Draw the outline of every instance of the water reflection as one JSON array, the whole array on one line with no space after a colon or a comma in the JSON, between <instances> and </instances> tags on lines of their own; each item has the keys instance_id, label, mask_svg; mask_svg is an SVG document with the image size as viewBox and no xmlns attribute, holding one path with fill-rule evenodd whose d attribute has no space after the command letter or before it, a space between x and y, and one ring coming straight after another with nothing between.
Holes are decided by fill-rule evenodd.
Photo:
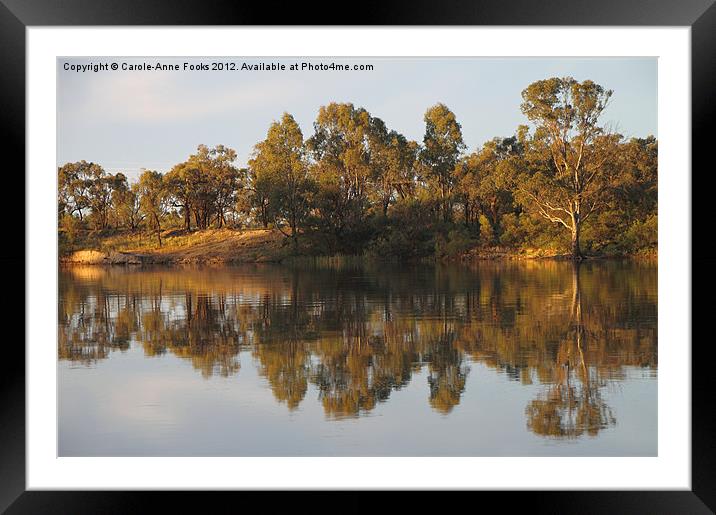
<instances>
[{"instance_id":1,"label":"water reflection","mask_svg":"<svg viewBox=\"0 0 716 515\"><path fill-rule=\"evenodd\" d=\"M481 363L524 385L540 384L539 393L525 407L526 426L536 435L575 439L618 423L602 392L625 379L626 367L641 367L656 375L657 366L656 266L621 262L589 263L577 267L565 262L527 262L523 263L487 263L471 266L440 266L392 267L377 264L281 266L259 265L232 268L140 269L74 267L60 271L59 359L89 366L138 344L148 359L169 353L188 361L204 378L240 374L239 351L248 350L276 400L292 411L301 405L313 385L327 417L340 419L370 413L378 403L388 402L393 392L407 386L417 371L427 372L426 398L433 410L447 416L461 403L472 363Z\"/></svg>"},{"instance_id":2,"label":"water reflection","mask_svg":"<svg viewBox=\"0 0 716 515\"><path fill-rule=\"evenodd\" d=\"M571 324L563 340L559 342L555 362L548 385L540 398L532 401L526 410L529 428L537 434L558 437L580 437L585 431L594 436L599 430L616 422L611 410L602 399L601 389L608 383L601 375L598 367L590 365L585 356L584 348L590 339L597 337L592 331L589 334L584 322L580 278L580 264L574 264L572 268L572 289Z\"/></svg>"}]
</instances>

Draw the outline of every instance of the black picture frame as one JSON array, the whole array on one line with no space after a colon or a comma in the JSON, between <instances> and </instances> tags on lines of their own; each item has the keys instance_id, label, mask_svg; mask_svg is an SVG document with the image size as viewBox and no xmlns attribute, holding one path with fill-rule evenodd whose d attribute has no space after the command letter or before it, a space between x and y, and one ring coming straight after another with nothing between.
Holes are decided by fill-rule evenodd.
<instances>
[{"instance_id":1,"label":"black picture frame","mask_svg":"<svg viewBox=\"0 0 716 515\"><path fill-rule=\"evenodd\" d=\"M194 0L157 1L145 0L98 1L94 0L0 0L0 134L5 153L5 177L17 180L17 189L31 195L25 188L24 174L25 166L25 29L30 26L189 25L343 25L348 21L356 25L486 25L589 26L689 26L691 30L692 112L692 170L699 170L698 188L693 187L695 175L692 171L692 235L703 234L710 220L693 211L709 205L706 162L711 152L716 106L713 75L716 70L716 7L713 0L557 0L538 2L528 0L467 2L451 1L365 1L352 11L350 20L340 13L338 2L318 7L295 2L276 8L275 4L256 2L246 5L226 1ZM510 508L524 503L532 512L619 513L713 513L716 509L716 437L716 411L713 400L714 376L709 370L710 340L697 340L695 331L692 338L692 491L482 492L478 494ZM25 402L25 349L14 339L6 339L6 368L0 376L0 508L10 513L126 513L148 510L148 501L166 503L167 497L187 512L195 502L206 513L216 507L236 506L232 497L239 494L244 501L247 493L230 492L192 495L180 492L126 492L26 491ZM17 225L9 233L19 250L0 257L6 269L26 271L24 246L25 228ZM18 294L0 297L0 307L17 327ZM707 319L712 302L692 300L692 321ZM699 266L712 265L716 259L692 250L692 275ZM426 492L412 493L408 505L425 506ZM698 289L709 292L712 280L707 272L699 276ZM15 212L24 213L24 195L14 195ZM307 493L291 493L291 503ZM361 507L361 502L347 502L343 506ZM279 502L287 496L271 494Z\"/></svg>"}]
</instances>

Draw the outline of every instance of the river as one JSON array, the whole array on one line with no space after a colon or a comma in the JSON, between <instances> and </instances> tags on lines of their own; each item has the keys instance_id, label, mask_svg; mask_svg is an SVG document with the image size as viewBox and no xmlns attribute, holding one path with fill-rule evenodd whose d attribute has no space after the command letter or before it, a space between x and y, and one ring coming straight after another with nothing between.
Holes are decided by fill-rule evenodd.
<instances>
[{"instance_id":1,"label":"river","mask_svg":"<svg viewBox=\"0 0 716 515\"><path fill-rule=\"evenodd\" d=\"M262 264L218 267L72 267L59 270L58 345L59 456L657 456L657 264L618 260L586 262L578 266L562 261L482 262L470 265L397 265L349 260L324 260L289 265Z\"/></svg>"}]
</instances>

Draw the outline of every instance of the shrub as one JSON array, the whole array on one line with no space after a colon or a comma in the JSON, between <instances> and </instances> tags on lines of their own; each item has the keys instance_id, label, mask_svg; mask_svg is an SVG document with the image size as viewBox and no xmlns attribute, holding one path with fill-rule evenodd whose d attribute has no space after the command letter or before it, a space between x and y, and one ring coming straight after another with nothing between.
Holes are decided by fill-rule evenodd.
<instances>
[{"instance_id":1,"label":"shrub","mask_svg":"<svg viewBox=\"0 0 716 515\"><path fill-rule=\"evenodd\" d=\"M370 253L377 257L386 258L393 258L411 260L423 258L432 254L434 247L433 233L434 229L429 207L425 205L425 201L415 200L405 200L397 203L389 210L387 220L382 230L370 249Z\"/></svg>"},{"instance_id":2,"label":"shrub","mask_svg":"<svg viewBox=\"0 0 716 515\"><path fill-rule=\"evenodd\" d=\"M527 234L525 228L521 223L520 218L522 218L515 213L506 213L502 219L502 234L500 238L500 243L505 246L512 247L516 247L527 239Z\"/></svg>"},{"instance_id":3,"label":"shrub","mask_svg":"<svg viewBox=\"0 0 716 515\"><path fill-rule=\"evenodd\" d=\"M645 220L638 220L632 223L624 234L620 242L621 246L625 251L634 252L645 249L653 249L657 247L658 237L658 219L656 214L648 216Z\"/></svg>"},{"instance_id":4,"label":"shrub","mask_svg":"<svg viewBox=\"0 0 716 515\"><path fill-rule=\"evenodd\" d=\"M58 243L60 252L67 252L73 250L75 246L80 240L83 227L82 223L78 218L68 214L63 214L59 221L59 226Z\"/></svg>"},{"instance_id":5,"label":"shrub","mask_svg":"<svg viewBox=\"0 0 716 515\"><path fill-rule=\"evenodd\" d=\"M436 239L435 248L436 257L441 258L450 258L457 257L476 245L477 241L472 238L468 229L463 226L456 226L449 231L446 238L441 235Z\"/></svg>"}]
</instances>

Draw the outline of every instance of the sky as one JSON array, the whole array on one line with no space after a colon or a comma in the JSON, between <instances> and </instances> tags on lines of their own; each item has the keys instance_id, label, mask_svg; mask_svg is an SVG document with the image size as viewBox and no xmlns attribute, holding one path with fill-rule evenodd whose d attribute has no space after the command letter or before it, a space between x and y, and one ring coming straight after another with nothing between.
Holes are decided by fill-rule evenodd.
<instances>
[{"instance_id":1,"label":"sky","mask_svg":"<svg viewBox=\"0 0 716 515\"><path fill-rule=\"evenodd\" d=\"M95 57L89 58L57 58L57 165L82 160L96 162L110 173L123 172L133 181L143 168L165 172L195 152L198 144L229 146L237 151L237 166L245 166L256 143L264 139L270 124L287 111L295 117L306 139L313 134L313 124L320 106L333 102L349 102L362 107L408 138L421 142L425 127L423 117L429 107L441 101L453 111L462 127L464 140L470 152L494 137L512 136L519 125L528 123L520 111L521 91L534 81L556 76L571 76L580 81L589 79L615 92L601 119L626 137L657 136L657 58L210 58L150 58ZM293 63L373 65L373 71L289 70ZM235 70L183 70L184 63L195 65L214 62L234 63ZM179 65L179 71L123 70L121 65L152 64ZM242 71L241 64L275 63L286 65L286 71ZM106 63L108 70L78 71L65 68ZM114 62L120 69L110 70Z\"/></svg>"}]
</instances>

